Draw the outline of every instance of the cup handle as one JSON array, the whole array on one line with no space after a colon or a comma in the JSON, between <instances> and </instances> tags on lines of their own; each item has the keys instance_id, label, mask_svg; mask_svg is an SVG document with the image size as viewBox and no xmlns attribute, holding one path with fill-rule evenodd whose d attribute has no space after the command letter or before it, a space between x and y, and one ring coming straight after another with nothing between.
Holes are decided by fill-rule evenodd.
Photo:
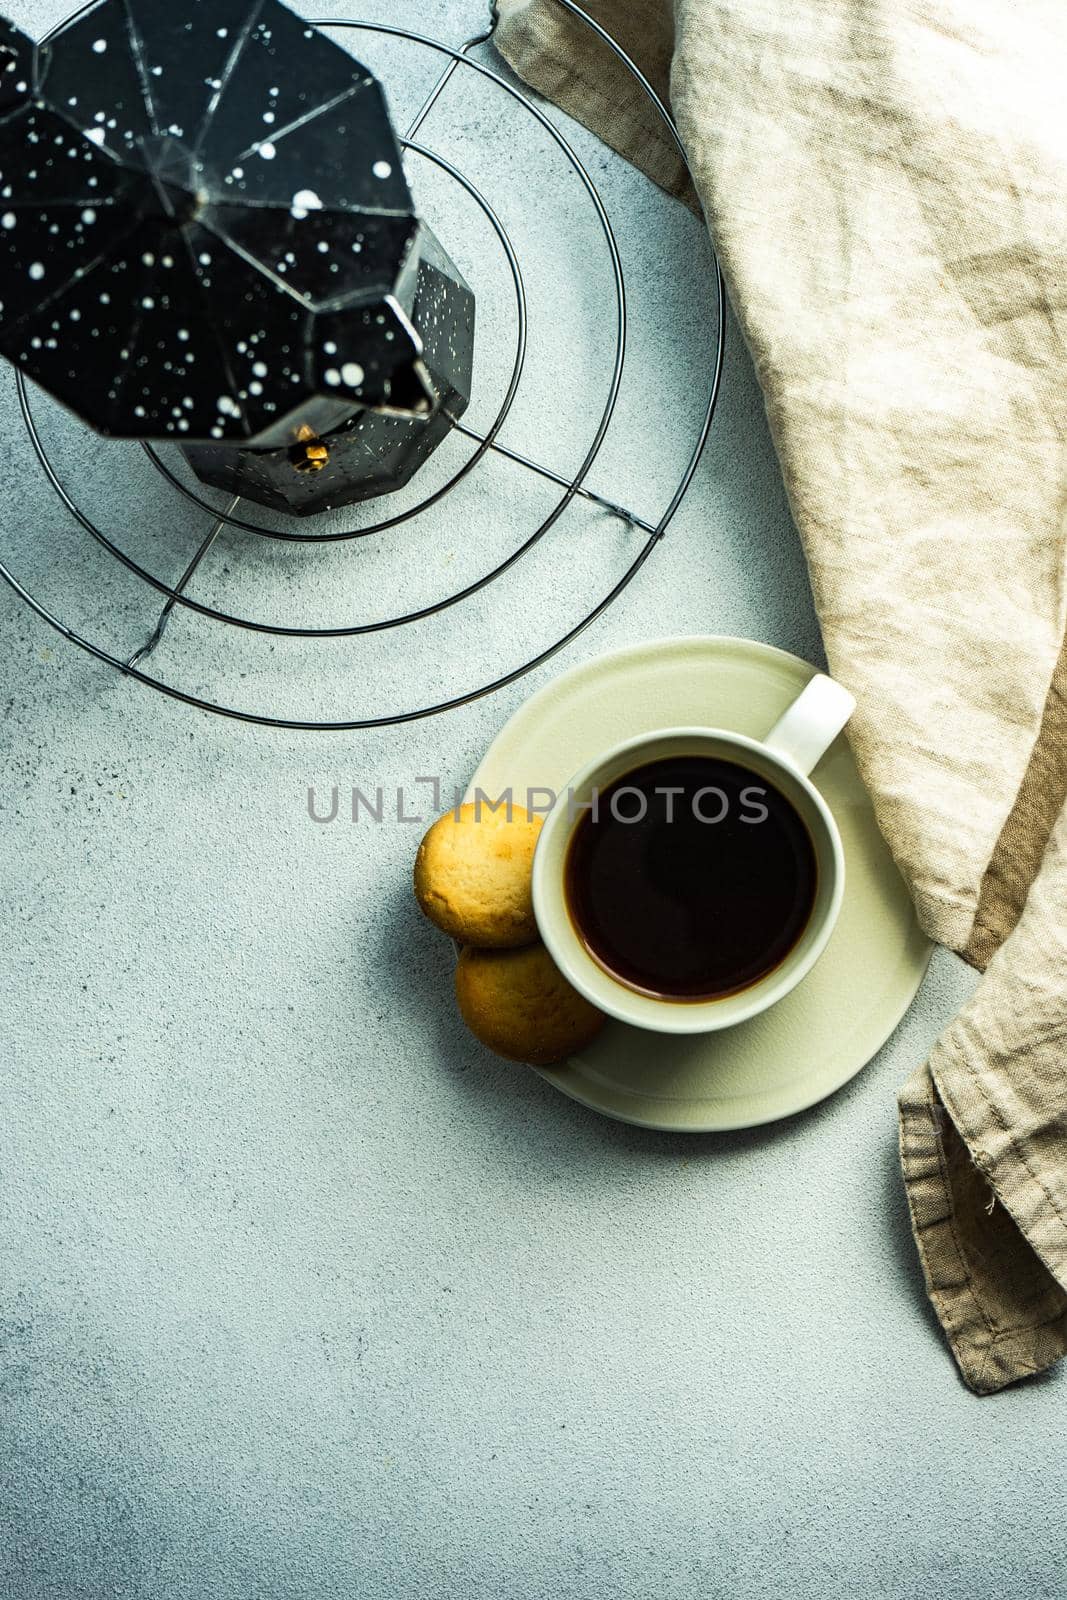
<instances>
[{"instance_id":1,"label":"cup handle","mask_svg":"<svg viewBox=\"0 0 1067 1600\"><path fill-rule=\"evenodd\" d=\"M850 692L829 676L820 673L815 675L762 741L778 756L784 759L804 775L809 774L851 716L856 703Z\"/></svg>"}]
</instances>

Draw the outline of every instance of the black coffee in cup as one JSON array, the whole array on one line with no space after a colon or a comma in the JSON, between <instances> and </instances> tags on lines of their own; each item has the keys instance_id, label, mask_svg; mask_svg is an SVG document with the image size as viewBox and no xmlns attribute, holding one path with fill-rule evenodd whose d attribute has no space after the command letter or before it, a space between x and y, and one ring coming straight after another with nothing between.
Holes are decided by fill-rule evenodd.
<instances>
[{"instance_id":1,"label":"black coffee in cup","mask_svg":"<svg viewBox=\"0 0 1067 1600\"><path fill-rule=\"evenodd\" d=\"M653 761L621 777L597 794L595 809L583 812L570 840L565 868L565 895L571 921L584 947L603 969L630 988L653 997L684 1002L704 1001L738 993L773 971L796 944L811 917L817 886L817 856L806 826L790 801L767 778L736 762L705 755L680 755Z\"/></svg>"}]
</instances>

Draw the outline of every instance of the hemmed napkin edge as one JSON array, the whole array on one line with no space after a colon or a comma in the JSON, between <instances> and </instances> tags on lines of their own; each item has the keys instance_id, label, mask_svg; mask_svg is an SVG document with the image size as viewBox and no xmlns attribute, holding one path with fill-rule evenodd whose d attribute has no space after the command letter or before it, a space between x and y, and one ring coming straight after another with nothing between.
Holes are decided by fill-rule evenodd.
<instances>
[{"instance_id":1,"label":"hemmed napkin edge","mask_svg":"<svg viewBox=\"0 0 1067 1600\"><path fill-rule=\"evenodd\" d=\"M965 1243L962 1217L951 1177L946 1135L950 1130L963 1145L963 1138L942 1101L929 1065L922 1065L902 1088L898 1096L900 1157L912 1227L928 1293L966 1386L979 1395L988 1395L1049 1369L1067 1353L1067 1297L1027 1238L1021 1239L1022 1259L1031 1270L1033 1316L1005 1323L980 1279L977 1264Z\"/></svg>"}]
</instances>

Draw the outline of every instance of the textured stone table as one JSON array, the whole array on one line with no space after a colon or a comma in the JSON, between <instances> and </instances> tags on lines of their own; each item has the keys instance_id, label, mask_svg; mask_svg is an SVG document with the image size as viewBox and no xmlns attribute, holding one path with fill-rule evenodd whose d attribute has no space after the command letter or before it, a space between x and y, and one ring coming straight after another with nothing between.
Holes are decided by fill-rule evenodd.
<instances>
[{"instance_id":1,"label":"textured stone table","mask_svg":"<svg viewBox=\"0 0 1067 1600\"><path fill-rule=\"evenodd\" d=\"M306 813L307 786L394 785L431 772L461 783L501 720L555 669L644 636L705 630L750 634L818 659L819 633L752 372L735 332L716 427L689 496L667 538L617 605L549 667L466 709L400 729L332 736L273 732L207 716L133 684L67 645L3 588L5 846L2 1139L0 1143L0 1594L142 1600L464 1600L849 1596L1052 1597L1065 1593L1061 1376L979 1403L962 1388L923 1295L896 1166L894 1093L975 981L941 953L909 1017L870 1067L832 1101L777 1128L708 1139L664 1137L597 1120L529 1074L488 1059L461 1030L449 1002L451 950L413 911L408 878L417 825L315 826ZM28 573L82 595L83 621L143 637L157 606L93 589L85 547L17 444L0 489L5 547ZM635 340L651 381L595 482L631 504L654 482L679 362L707 357L700 308L689 319L691 358L666 339ZM614 159L576 133L623 226L658 217L659 261L686 303L688 218L651 205ZM452 648L506 655L529 628L529 597L506 589L486 614L457 619ZM103 472L100 501L133 538L157 536L140 480ZM536 376L515 436L566 453L548 379ZM451 136L510 156L503 111L471 95ZM475 0L434 0L411 24L458 43L481 24ZM522 179L523 213L551 234L569 225L556 187L533 166ZM72 482L117 459L70 429L61 464ZM400 641L397 676L433 682L437 660ZM525 511L518 475L492 499L503 529ZM39 32L60 13L53 0L23 0L14 18ZM463 551L465 512L444 510L441 561ZM1 383L8 438L18 438L10 374ZM158 500L184 539L195 527L172 498ZM533 283L539 242L533 225L523 247Z\"/></svg>"}]
</instances>

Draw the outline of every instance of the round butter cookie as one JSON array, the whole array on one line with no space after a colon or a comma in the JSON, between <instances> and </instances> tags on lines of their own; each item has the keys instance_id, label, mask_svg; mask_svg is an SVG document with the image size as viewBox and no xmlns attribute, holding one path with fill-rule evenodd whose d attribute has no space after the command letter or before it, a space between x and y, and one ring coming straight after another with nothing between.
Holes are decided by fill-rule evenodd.
<instances>
[{"instance_id":1,"label":"round butter cookie","mask_svg":"<svg viewBox=\"0 0 1067 1600\"><path fill-rule=\"evenodd\" d=\"M540 1065L555 1063L591 1042L607 1018L578 993L560 973L542 943L515 950L484 950L466 947L460 954L455 973L455 989L459 1009L468 1028L487 1048L511 1060Z\"/></svg>"},{"instance_id":2,"label":"round butter cookie","mask_svg":"<svg viewBox=\"0 0 1067 1600\"><path fill-rule=\"evenodd\" d=\"M449 810L430 827L418 850L414 870L415 895L422 910L435 925L460 942L488 948L509 948L523 946L538 938L531 897L532 860L542 820L513 805L510 816L504 808L492 812L487 805L464 804L457 813Z\"/></svg>"}]
</instances>

